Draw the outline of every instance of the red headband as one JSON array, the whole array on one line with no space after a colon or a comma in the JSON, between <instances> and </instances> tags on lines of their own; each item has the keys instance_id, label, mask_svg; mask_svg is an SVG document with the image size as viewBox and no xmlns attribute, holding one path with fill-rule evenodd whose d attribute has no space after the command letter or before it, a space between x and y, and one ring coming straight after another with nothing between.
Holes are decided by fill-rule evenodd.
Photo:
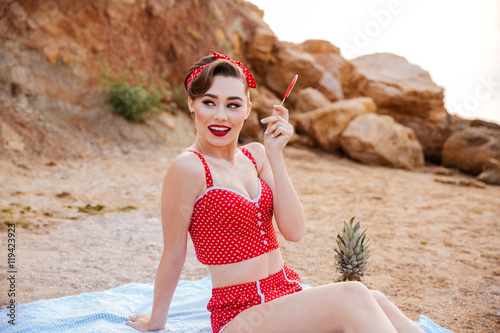
<instances>
[{"instance_id":1,"label":"red headband","mask_svg":"<svg viewBox=\"0 0 500 333\"><path fill-rule=\"evenodd\" d=\"M243 66L241 61L235 61L231 60L228 56L221 54L218 53L212 50L208 50L218 59L224 59L229 61L235 64L241 68L246 78L249 87L252 88L256 88L256 84L255 79L248 69ZM188 89L192 80L196 78L199 75L203 68L207 66L208 64L201 66L192 72L187 81L186 85L186 89Z\"/></svg>"}]
</instances>

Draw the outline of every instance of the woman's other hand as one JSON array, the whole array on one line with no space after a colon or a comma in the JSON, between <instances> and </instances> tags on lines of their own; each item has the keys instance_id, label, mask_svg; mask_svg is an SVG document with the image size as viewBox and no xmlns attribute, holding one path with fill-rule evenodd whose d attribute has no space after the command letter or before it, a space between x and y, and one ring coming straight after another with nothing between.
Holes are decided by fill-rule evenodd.
<instances>
[{"instance_id":1,"label":"woman's other hand","mask_svg":"<svg viewBox=\"0 0 500 333\"><path fill-rule=\"evenodd\" d=\"M261 120L261 123L267 124L267 128L264 137L264 145L266 149L266 153L269 154L281 153L284 148L292 136L294 131L293 126L288 122L289 118L289 111L284 107L279 105L275 105L273 109L272 115Z\"/></svg>"},{"instance_id":2,"label":"woman's other hand","mask_svg":"<svg viewBox=\"0 0 500 333\"><path fill-rule=\"evenodd\" d=\"M158 330L162 329L161 328L157 329L151 329L150 324L150 322L151 316L147 314L137 314L139 315L134 315L128 317L132 320L125 323L125 325L129 326L141 332L148 332Z\"/></svg>"}]
</instances>

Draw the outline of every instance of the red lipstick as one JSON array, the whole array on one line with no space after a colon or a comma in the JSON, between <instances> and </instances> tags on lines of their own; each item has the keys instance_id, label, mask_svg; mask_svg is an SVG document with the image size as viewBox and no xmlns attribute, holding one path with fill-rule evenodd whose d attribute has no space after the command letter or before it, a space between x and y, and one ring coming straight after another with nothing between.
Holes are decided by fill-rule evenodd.
<instances>
[{"instance_id":1,"label":"red lipstick","mask_svg":"<svg viewBox=\"0 0 500 333\"><path fill-rule=\"evenodd\" d=\"M221 137L221 136L225 136L231 129L230 127L222 125L213 124L209 126L208 127L208 128L213 135Z\"/></svg>"}]
</instances>

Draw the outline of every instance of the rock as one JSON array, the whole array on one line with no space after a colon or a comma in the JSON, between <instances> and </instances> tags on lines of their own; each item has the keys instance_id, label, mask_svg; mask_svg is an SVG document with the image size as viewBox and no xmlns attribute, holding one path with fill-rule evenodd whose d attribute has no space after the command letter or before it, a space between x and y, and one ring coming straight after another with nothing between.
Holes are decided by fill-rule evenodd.
<instances>
[{"instance_id":1,"label":"rock","mask_svg":"<svg viewBox=\"0 0 500 333\"><path fill-rule=\"evenodd\" d=\"M453 133L445 142L443 148L443 165L460 169L462 171L476 175L480 174L484 170L490 159L500 160L500 131L482 126L480 127L472 127L459 131Z\"/></svg>"},{"instance_id":2,"label":"rock","mask_svg":"<svg viewBox=\"0 0 500 333\"><path fill-rule=\"evenodd\" d=\"M295 115L294 119L296 123L297 132L307 133L319 147L326 151L336 153L340 147L340 135L350 121L358 115L366 113L372 113L376 111L376 106L372 99L367 97L358 98L338 101L327 105L319 109Z\"/></svg>"},{"instance_id":3,"label":"rock","mask_svg":"<svg viewBox=\"0 0 500 333\"><path fill-rule=\"evenodd\" d=\"M49 45L43 48L43 53L47 59L51 64L54 64L57 60L59 56L60 51L58 47L54 45Z\"/></svg>"},{"instance_id":4,"label":"rock","mask_svg":"<svg viewBox=\"0 0 500 333\"><path fill-rule=\"evenodd\" d=\"M252 114L253 112L257 113L259 119L262 119L271 115L273 107L273 105L280 104L281 102L270 90L262 86L259 86L255 89L251 89Z\"/></svg>"},{"instance_id":5,"label":"rock","mask_svg":"<svg viewBox=\"0 0 500 333\"><path fill-rule=\"evenodd\" d=\"M302 49L311 54L321 70L323 74L316 88L326 96L330 101L336 101L345 98L342 88L341 81L341 69L346 61L340 54L340 50L329 42L322 40L308 40L299 45Z\"/></svg>"},{"instance_id":6,"label":"rock","mask_svg":"<svg viewBox=\"0 0 500 333\"><path fill-rule=\"evenodd\" d=\"M474 179L466 179L450 177L435 177L433 181L445 184L450 184L459 186L472 187L482 188L486 188L486 187L485 183Z\"/></svg>"},{"instance_id":7,"label":"rock","mask_svg":"<svg viewBox=\"0 0 500 333\"><path fill-rule=\"evenodd\" d=\"M447 137L446 130L450 122L449 115L444 106L444 90L433 82L428 72L416 65L409 63L405 58L389 53L377 53L360 57L345 63L342 69L341 80L344 92L347 97L364 96L372 97L381 112L391 115L397 121L404 125L413 129L419 140L424 144L426 156L435 161L440 161L442 145ZM428 138L429 133L433 134L432 140Z\"/></svg>"},{"instance_id":8,"label":"rock","mask_svg":"<svg viewBox=\"0 0 500 333\"><path fill-rule=\"evenodd\" d=\"M472 120L464 118L462 118L459 116L454 114L450 114L450 123L448 129L451 133L465 129L471 127Z\"/></svg>"},{"instance_id":9,"label":"rock","mask_svg":"<svg viewBox=\"0 0 500 333\"><path fill-rule=\"evenodd\" d=\"M273 92L280 97L284 95L291 81L296 74L300 75L294 89L286 101L292 106L297 100L297 95L295 89L298 91L306 87L314 87L318 85L323 75L322 70L315 60L312 55L304 51L299 47L291 43L283 42L276 42L273 49L275 53L276 62L268 66L265 73L261 73L264 78L265 85Z\"/></svg>"},{"instance_id":10,"label":"rock","mask_svg":"<svg viewBox=\"0 0 500 333\"><path fill-rule=\"evenodd\" d=\"M20 31L24 31L26 28L27 24L26 23L27 18L28 20L28 15L22 6L16 1L9 4L9 8L4 10L9 10L11 14L9 22L12 27Z\"/></svg>"},{"instance_id":11,"label":"rock","mask_svg":"<svg viewBox=\"0 0 500 333\"><path fill-rule=\"evenodd\" d=\"M290 145L296 145L301 146L307 148L313 148L315 145L314 141L308 136L306 135L301 135L294 132L288 143Z\"/></svg>"},{"instance_id":12,"label":"rock","mask_svg":"<svg viewBox=\"0 0 500 333\"><path fill-rule=\"evenodd\" d=\"M331 103L321 92L309 86L308 88L300 90L298 94L298 101L296 106L296 110L302 112L311 111L322 107Z\"/></svg>"},{"instance_id":13,"label":"rock","mask_svg":"<svg viewBox=\"0 0 500 333\"><path fill-rule=\"evenodd\" d=\"M424 156L422 147L418 141L412 129L408 128L396 123L392 117L386 115L368 114L362 114L350 122L340 137L340 143L343 150L352 158L367 164L373 164L408 169L412 170L424 166Z\"/></svg>"},{"instance_id":14,"label":"rock","mask_svg":"<svg viewBox=\"0 0 500 333\"><path fill-rule=\"evenodd\" d=\"M403 114L386 112L386 110L383 110L378 113L390 115L400 124L404 126L412 129L415 133L423 148L425 156L432 162L437 164L441 164L442 147L445 141L450 135L450 129L443 129L438 125L421 118Z\"/></svg>"},{"instance_id":15,"label":"rock","mask_svg":"<svg viewBox=\"0 0 500 333\"><path fill-rule=\"evenodd\" d=\"M250 137L255 140L261 140L263 136L263 130L260 123L257 112L251 112L248 117L247 120L240 133L242 137Z\"/></svg>"},{"instance_id":16,"label":"rock","mask_svg":"<svg viewBox=\"0 0 500 333\"><path fill-rule=\"evenodd\" d=\"M314 55L319 54L335 54L340 55L340 49L332 44L328 41L324 40L307 40L300 44L303 50Z\"/></svg>"},{"instance_id":17,"label":"rock","mask_svg":"<svg viewBox=\"0 0 500 333\"><path fill-rule=\"evenodd\" d=\"M487 165L485 165L485 169L482 173L477 176L477 179L483 182L494 185L500 185L500 161L498 160L493 159L489 159L487 163Z\"/></svg>"},{"instance_id":18,"label":"rock","mask_svg":"<svg viewBox=\"0 0 500 333\"><path fill-rule=\"evenodd\" d=\"M389 53L378 53L360 57L350 61L354 68L351 77L342 76L342 82L346 96L368 96L373 98L378 108L414 116L442 124L444 129L448 124L446 111L444 107L444 89L436 85L432 80L428 72L416 65L409 63L405 58Z\"/></svg>"},{"instance_id":19,"label":"rock","mask_svg":"<svg viewBox=\"0 0 500 333\"><path fill-rule=\"evenodd\" d=\"M452 176L455 172L455 170L454 169L446 168L441 166L437 166L431 169L433 170L431 171L434 175L447 176Z\"/></svg>"},{"instance_id":20,"label":"rock","mask_svg":"<svg viewBox=\"0 0 500 333\"><path fill-rule=\"evenodd\" d=\"M133 5L137 2L134 0L112 0L107 2L107 14L113 19L120 21L127 21L133 9Z\"/></svg>"},{"instance_id":21,"label":"rock","mask_svg":"<svg viewBox=\"0 0 500 333\"><path fill-rule=\"evenodd\" d=\"M5 123L0 123L0 145L7 149L19 151L25 151L25 144L22 137L13 129Z\"/></svg>"},{"instance_id":22,"label":"rock","mask_svg":"<svg viewBox=\"0 0 500 333\"><path fill-rule=\"evenodd\" d=\"M336 73L337 70L333 67L329 67L329 71L325 70L321 79L318 85L318 89L329 99L332 101L337 101L345 98L344 93L343 95L341 84L337 74Z\"/></svg>"},{"instance_id":23,"label":"rock","mask_svg":"<svg viewBox=\"0 0 500 333\"><path fill-rule=\"evenodd\" d=\"M10 77L11 85L14 84L19 90L25 92L23 93L31 94L36 91L36 87L34 81L33 75L26 67L16 66L11 69Z\"/></svg>"},{"instance_id":24,"label":"rock","mask_svg":"<svg viewBox=\"0 0 500 333\"><path fill-rule=\"evenodd\" d=\"M246 52L246 57L254 63L260 65L260 70L263 70L263 66L268 63L276 60L272 53L274 43L277 39L273 32L267 27L257 27L254 33L253 40Z\"/></svg>"},{"instance_id":25,"label":"rock","mask_svg":"<svg viewBox=\"0 0 500 333\"><path fill-rule=\"evenodd\" d=\"M470 122L470 126L475 126L473 127L481 126L493 129L500 130L500 124L494 123L496 122L487 121L479 119L475 119Z\"/></svg>"},{"instance_id":26,"label":"rock","mask_svg":"<svg viewBox=\"0 0 500 333\"><path fill-rule=\"evenodd\" d=\"M157 1L115 0L92 3L82 2L47 0L34 2L4 1L0 3L0 34L3 38L0 44L0 92L9 102L8 108L1 110L0 122L9 126L8 153L16 155L20 149L29 154L53 158L77 156L84 150L97 149L102 142L120 142L129 140L138 144L161 143L189 145L194 135L191 121L182 113L176 114L176 121L162 117L138 126L117 121L107 109L99 75L102 68L96 63L96 55L100 55L117 75L122 74L127 62L135 58L133 68L159 83L162 73L168 73L166 90L179 89L186 70L198 59L209 54L209 47L240 60L253 71L252 64L247 61L248 47L252 48L259 61L273 62L274 38L272 32L262 20L262 11L250 3L229 1L213 1L185 0L180 7L176 0ZM27 122L29 130L15 123L21 119ZM18 133L22 141L13 139L12 131ZM254 125L259 127L256 114L245 127L254 119ZM202 40L196 39L193 30L203 36ZM265 86L257 75L258 86ZM34 110L33 115L27 118L29 110ZM174 98L183 96L174 94Z\"/></svg>"},{"instance_id":27,"label":"rock","mask_svg":"<svg viewBox=\"0 0 500 333\"><path fill-rule=\"evenodd\" d=\"M75 61L75 55L70 52L66 50L62 50L60 53L60 57L63 62L66 63L70 63Z\"/></svg>"},{"instance_id":28,"label":"rock","mask_svg":"<svg viewBox=\"0 0 500 333\"><path fill-rule=\"evenodd\" d=\"M273 105L280 104L281 101L269 90L263 86L259 86L255 89L250 89L251 94L252 110L248 118L246 123L243 127L241 133L242 137L251 138L255 140L262 140L264 129L259 120L271 115L273 107Z\"/></svg>"}]
</instances>

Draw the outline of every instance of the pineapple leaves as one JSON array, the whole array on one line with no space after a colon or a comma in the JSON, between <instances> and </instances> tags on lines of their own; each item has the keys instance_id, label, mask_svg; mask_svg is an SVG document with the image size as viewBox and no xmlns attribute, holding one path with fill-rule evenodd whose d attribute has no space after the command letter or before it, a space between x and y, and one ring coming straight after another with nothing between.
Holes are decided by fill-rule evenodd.
<instances>
[{"instance_id":1,"label":"pineapple leaves","mask_svg":"<svg viewBox=\"0 0 500 333\"><path fill-rule=\"evenodd\" d=\"M352 217L348 223L344 222L342 233L337 235L337 244L338 248L334 249L336 253L335 258L336 260L335 265L342 275L337 281L361 281L367 266L367 261L369 257L369 245L366 235L366 229L362 231L359 220L355 225L354 222L355 217Z\"/></svg>"}]
</instances>

